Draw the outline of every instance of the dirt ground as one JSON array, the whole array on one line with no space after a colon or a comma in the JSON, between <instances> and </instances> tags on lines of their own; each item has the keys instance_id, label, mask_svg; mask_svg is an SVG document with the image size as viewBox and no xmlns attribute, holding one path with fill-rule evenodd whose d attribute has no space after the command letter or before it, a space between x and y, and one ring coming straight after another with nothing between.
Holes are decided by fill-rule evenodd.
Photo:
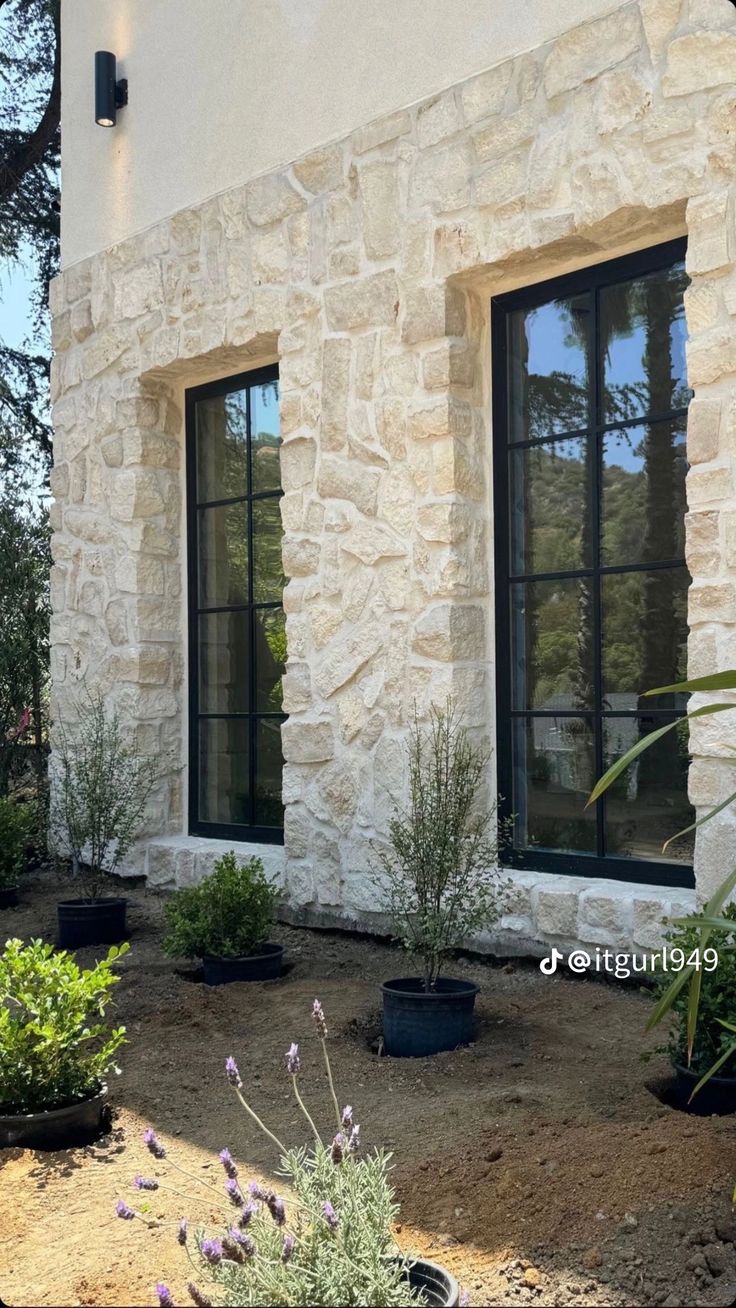
<instances>
[{"instance_id":1,"label":"dirt ground","mask_svg":"<svg viewBox=\"0 0 736 1308\"><path fill-rule=\"evenodd\" d=\"M122 962L114 1016L129 1028L122 1075L110 1086L115 1118L111 1134L92 1147L50 1154L12 1149L0 1153L0 1297L5 1305L150 1305L157 1280L168 1282L178 1304L186 1303L187 1264L169 1226L150 1230L113 1216L117 1196L133 1201L130 1183L135 1173L152 1171L141 1133L152 1124L175 1158L195 1175L220 1177L216 1152L228 1144L244 1176L267 1177L276 1161L266 1140L253 1129L222 1075L226 1056L235 1055L251 1102L281 1138L296 1144L305 1138L282 1066L290 1041L302 1044L303 1092L329 1131L330 1117L309 1009L317 995L326 1009L338 1096L354 1106L365 1144L394 1150L394 1181L402 1210L397 1240L405 1250L442 1262L460 1279L474 1305L729 1305L736 1302L736 1218L729 1199L736 1177L736 1118L698 1119L668 1108L653 1092L668 1072L664 1058L640 1059L662 1039L643 1035L649 1000L633 989L567 976L544 977L534 964L458 960L450 971L480 983L478 1041L467 1049L425 1060L395 1060L378 1055L380 981L406 972L406 960L386 943L351 936L278 927L273 934L286 945L290 970L276 983L206 988L160 954L162 897L131 889L131 952ZM53 939L55 901L62 895L50 878L30 883L22 907L0 913L0 934ZM177 1195L159 1191L151 1197L153 1216L174 1219L193 1208ZM93 951L79 951L80 962L90 963Z\"/></svg>"}]
</instances>

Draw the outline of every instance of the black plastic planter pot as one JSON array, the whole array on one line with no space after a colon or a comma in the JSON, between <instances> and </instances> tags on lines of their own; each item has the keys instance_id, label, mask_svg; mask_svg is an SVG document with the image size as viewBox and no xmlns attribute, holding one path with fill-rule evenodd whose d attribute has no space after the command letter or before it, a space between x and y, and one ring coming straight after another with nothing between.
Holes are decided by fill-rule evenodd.
<instances>
[{"instance_id":1,"label":"black plastic planter pot","mask_svg":"<svg viewBox=\"0 0 736 1308\"><path fill-rule=\"evenodd\" d=\"M690 1114L704 1116L733 1114L736 1110L736 1077L724 1077L714 1076L700 1089L691 1102L687 1102L703 1073L696 1073L680 1065L672 1064L675 1076L673 1097L677 1106Z\"/></svg>"},{"instance_id":2,"label":"black plastic planter pot","mask_svg":"<svg viewBox=\"0 0 736 1308\"><path fill-rule=\"evenodd\" d=\"M203 961L204 983L210 985L219 985L234 982L271 980L280 977L282 970L284 947L278 944L266 942L251 956L236 958L222 958L211 956L204 956Z\"/></svg>"},{"instance_id":3,"label":"black plastic planter pot","mask_svg":"<svg viewBox=\"0 0 736 1308\"><path fill-rule=\"evenodd\" d=\"M457 1308L460 1302L460 1288L455 1278L441 1266L424 1260L407 1261L405 1265L405 1274L412 1288L423 1292L424 1302L432 1308Z\"/></svg>"},{"instance_id":4,"label":"black plastic planter pot","mask_svg":"<svg viewBox=\"0 0 736 1308\"><path fill-rule=\"evenodd\" d=\"M0 1148L17 1147L50 1151L81 1146L92 1142L109 1129L110 1110L106 1102L106 1085L95 1096L61 1108L25 1115L0 1116Z\"/></svg>"},{"instance_id":5,"label":"black plastic planter pot","mask_svg":"<svg viewBox=\"0 0 736 1308\"><path fill-rule=\"evenodd\" d=\"M18 886L0 888L0 910L17 906L18 902Z\"/></svg>"},{"instance_id":6,"label":"black plastic planter pot","mask_svg":"<svg viewBox=\"0 0 736 1308\"><path fill-rule=\"evenodd\" d=\"M399 1057L421 1057L456 1048L474 1040L474 1002L480 987L472 983L450 978L440 978L432 992L425 992L420 978L413 977L389 981L382 985L384 1052Z\"/></svg>"},{"instance_id":7,"label":"black plastic planter pot","mask_svg":"<svg viewBox=\"0 0 736 1308\"><path fill-rule=\"evenodd\" d=\"M103 898L93 900L81 898L60 902L57 906L58 936L58 947L65 949L75 949L98 944L117 944L125 939L127 902L125 898Z\"/></svg>"}]
</instances>

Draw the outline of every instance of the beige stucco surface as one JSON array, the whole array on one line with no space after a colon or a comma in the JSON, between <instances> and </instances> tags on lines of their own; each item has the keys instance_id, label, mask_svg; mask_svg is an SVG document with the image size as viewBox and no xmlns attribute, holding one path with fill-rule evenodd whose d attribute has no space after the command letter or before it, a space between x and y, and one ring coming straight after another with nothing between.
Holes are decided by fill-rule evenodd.
<instances>
[{"instance_id":1,"label":"beige stucco surface","mask_svg":"<svg viewBox=\"0 0 736 1308\"><path fill-rule=\"evenodd\" d=\"M194 204L339 137L381 115L432 94L510 56L538 46L564 30L616 8L618 0L542 0L521 4L514 0L268 0L63 0L63 171L62 252L64 266L106 248L182 208ZM130 102L113 132L95 126L93 111L93 57L100 47L114 51L130 84Z\"/></svg>"}]
</instances>

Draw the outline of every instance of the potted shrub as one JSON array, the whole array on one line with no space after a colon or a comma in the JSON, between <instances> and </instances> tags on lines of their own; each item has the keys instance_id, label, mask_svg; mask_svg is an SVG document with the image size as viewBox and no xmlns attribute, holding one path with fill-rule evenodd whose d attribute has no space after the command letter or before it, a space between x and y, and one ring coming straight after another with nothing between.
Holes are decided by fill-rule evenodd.
<instances>
[{"instance_id":1,"label":"potted shrub","mask_svg":"<svg viewBox=\"0 0 736 1308\"><path fill-rule=\"evenodd\" d=\"M384 1051L397 1056L422 1056L457 1047L473 1039L476 984L439 975L446 958L478 930L489 928L501 914L507 886L498 873L497 803L483 804L490 759L488 751L472 742L449 700L444 709L432 708L428 726L422 729L415 714L408 747L409 802L406 811L396 809L389 825L389 845L376 847L378 866L375 881L398 940L421 963L421 974L389 981L383 985Z\"/></svg>"},{"instance_id":2,"label":"potted shrub","mask_svg":"<svg viewBox=\"0 0 736 1308\"><path fill-rule=\"evenodd\" d=\"M718 963L712 972L687 961L671 981L664 975L659 982L660 995L647 1025L648 1029L658 1024L668 1013L675 1012L676 1024L669 1047L675 1071L675 1093L680 1106L698 1115L736 1112L736 968L733 960L736 908L724 906L736 888L736 869L718 887L700 913L673 920L679 931L668 941L683 948L688 961L696 948L702 961L705 949L717 947ZM595 803L629 766L645 751L672 730L678 730L682 719L676 719L646 734L608 768L591 792L587 805ZM729 670L649 690L644 696L736 691L736 669ZM736 800L735 791L685 829L668 838L663 847L701 827ZM700 704L685 715L685 721L736 710L736 703L716 700Z\"/></svg>"},{"instance_id":3,"label":"potted shrub","mask_svg":"<svg viewBox=\"0 0 736 1308\"><path fill-rule=\"evenodd\" d=\"M146 805L159 774L156 759L135 756L124 741L117 714L107 714L102 696L91 697L80 707L73 740L63 724L59 725L54 759L56 774L51 813L51 834L57 851L70 859L73 878L82 894L58 904L58 944L65 949L119 941L125 937L127 899L103 894L110 876L114 874L142 828Z\"/></svg>"},{"instance_id":4,"label":"potted shrub","mask_svg":"<svg viewBox=\"0 0 736 1308\"><path fill-rule=\"evenodd\" d=\"M239 1176L236 1162L228 1148L219 1153L223 1170L222 1187L199 1179L200 1192L191 1194L191 1201L212 1211L219 1206L227 1216L214 1226L199 1222L192 1233L184 1216L178 1224L176 1235L188 1273L193 1269L198 1281L189 1281L188 1293L194 1304L241 1306L266 1304L406 1306L417 1305L459 1305L461 1296L457 1282L442 1266L410 1258L397 1247L391 1228L399 1211L388 1178L390 1156L382 1151L366 1156L360 1152L360 1130L348 1105L341 1110L335 1093L326 1040L327 1032L322 1006L315 1000L313 1016L326 1067L334 1121L324 1139L298 1088L302 1062L298 1045L292 1043L284 1059L298 1108L304 1115L311 1139L310 1146L291 1149L282 1144L249 1105L235 1059L226 1059L226 1077L250 1120L265 1134L280 1156L279 1176L287 1179L292 1197L284 1199L273 1189L255 1180L246 1185ZM176 1163L150 1128L143 1137L156 1164L153 1175L136 1177L132 1184L139 1197L135 1208L121 1197L115 1208L120 1219L153 1224L145 1194L163 1188L180 1193L178 1174L173 1188L157 1178L170 1169L196 1180ZM171 1308L173 1301L169 1286L159 1282L154 1291L162 1308Z\"/></svg>"},{"instance_id":5,"label":"potted shrub","mask_svg":"<svg viewBox=\"0 0 736 1308\"><path fill-rule=\"evenodd\" d=\"M118 980L112 965L129 947L111 948L106 958L87 970L80 969L71 954L54 952L52 946L36 939L28 944L11 938L0 955L0 1146L57 1149L89 1142L101 1133L107 1122L105 1076L115 1068L115 1054L124 1041L124 1026L112 1029L103 1021L111 989Z\"/></svg>"},{"instance_id":6,"label":"potted shrub","mask_svg":"<svg viewBox=\"0 0 736 1308\"><path fill-rule=\"evenodd\" d=\"M729 1114L736 1111L736 1042L734 1038L736 1014L736 905L730 904L719 912L725 925L710 946L718 961L712 971L707 969L713 958L706 957L700 976L697 1027L692 1045L688 1038L689 993L685 987L680 988L663 1009L676 1018L670 1032L667 1049L675 1074L675 1095L678 1106L698 1115ZM681 949L684 959L691 958L696 950L702 950L700 939L708 914L700 913L677 921L676 928L667 935L668 950ZM657 981L657 991L660 1002L671 988L671 974L662 972Z\"/></svg>"},{"instance_id":7,"label":"potted shrub","mask_svg":"<svg viewBox=\"0 0 736 1308\"><path fill-rule=\"evenodd\" d=\"M274 978L282 974L283 946L267 941L280 897L278 889L266 878L261 860L254 857L240 864L231 850L217 861L211 874L195 886L175 892L165 907L168 930L163 943L164 952L170 956L202 959L205 983L211 985L237 981L260 981Z\"/></svg>"},{"instance_id":8,"label":"potted shrub","mask_svg":"<svg viewBox=\"0 0 736 1308\"><path fill-rule=\"evenodd\" d=\"M32 828L32 810L29 804L15 801L8 796L0 798L0 909L15 906L18 901L18 888L20 879L26 869L27 846L31 838Z\"/></svg>"}]
</instances>

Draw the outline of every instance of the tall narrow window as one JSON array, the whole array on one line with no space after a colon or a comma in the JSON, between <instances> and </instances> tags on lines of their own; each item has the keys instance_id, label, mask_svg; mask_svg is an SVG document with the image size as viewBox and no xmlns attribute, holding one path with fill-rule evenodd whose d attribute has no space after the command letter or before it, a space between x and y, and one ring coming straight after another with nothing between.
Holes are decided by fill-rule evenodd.
<instances>
[{"instance_id":1,"label":"tall narrow window","mask_svg":"<svg viewBox=\"0 0 736 1308\"><path fill-rule=\"evenodd\" d=\"M190 829L201 834L278 842L282 839L281 754L282 684L286 653L281 546L278 374L274 367L187 391L190 644Z\"/></svg>"},{"instance_id":2,"label":"tall narrow window","mask_svg":"<svg viewBox=\"0 0 736 1308\"><path fill-rule=\"evenodd\" d=\"M592 785L610 763L644 734L685 713L685 697L640 698L644 690L670 684L686 676L688 576L684 559L687 388L684 351L684 241L674 243L496 299L493 307L495 518L499 702L499 788L515 821L511 861L521 866L665 884L692 885L692 845L681 841L662 854L662 843L694 819L687 797L688 735L685 721L624 774L597 806L584 808Z\"/></svg>"}]
</instances>

